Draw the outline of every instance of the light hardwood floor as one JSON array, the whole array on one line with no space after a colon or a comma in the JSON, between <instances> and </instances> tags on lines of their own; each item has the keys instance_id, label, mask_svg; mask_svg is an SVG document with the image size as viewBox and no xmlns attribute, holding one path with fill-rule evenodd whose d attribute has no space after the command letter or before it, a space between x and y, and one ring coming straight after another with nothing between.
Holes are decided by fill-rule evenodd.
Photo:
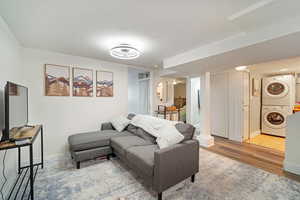
<instances>
[{"instance_id":1,"label":"light hardwood floor","mask_svg":"<svg viewBox=\"0 0 300 200\"><path fill-rule=\"evenodd\" d=\"M219 137L215 137L215 145L206 149L211 151L231 158L251 165L256 167L278 175L287 177L300 182L300 176L293 174L287 172L283 170L284 152L273 149L263 147L252 144L235 142L230 140Z\"/></svg>"},{"instance_id":2,"label":"light hardwood floor","mask_svg":"<svg viewBox=\"0 0 300 200\"><path fill-rule=\"evenodd\" d=\"M247 143L253 144L269 148L281 151L281 152L285 152L285 138L281 137L264 134L261 134L245 141Z\"/></svg>"}]
</instances>

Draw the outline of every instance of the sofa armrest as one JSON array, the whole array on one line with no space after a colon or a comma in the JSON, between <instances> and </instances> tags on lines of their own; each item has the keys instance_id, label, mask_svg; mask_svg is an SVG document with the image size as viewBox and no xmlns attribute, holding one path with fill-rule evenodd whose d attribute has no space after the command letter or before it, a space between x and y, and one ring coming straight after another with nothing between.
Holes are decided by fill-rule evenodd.
<instances>
[{"instance_id":1,"label":"sofa armrest","mask_svg":"<svg viewBox=\"0 0 300 200\"><path fill-rule=\"evenodd\" d=\"M172 186L195 174L199 171L199 144L197 140L189 140L182 143L174 145L173 146L156 151L154 157L154 175L153 186L154 190L160 193Z\"/></svg>"},{"instance_id":2,"label":"sofa armrest","mask_svg":"<svg viewBox=\"0 0 300 200\"><path fill-rule=\"evenodd\" d=\"M115 130L115 129L111 123L109 122L104 122L106 123L102 123L101 126L101 130Z\"/></svg>"}]
</instances>

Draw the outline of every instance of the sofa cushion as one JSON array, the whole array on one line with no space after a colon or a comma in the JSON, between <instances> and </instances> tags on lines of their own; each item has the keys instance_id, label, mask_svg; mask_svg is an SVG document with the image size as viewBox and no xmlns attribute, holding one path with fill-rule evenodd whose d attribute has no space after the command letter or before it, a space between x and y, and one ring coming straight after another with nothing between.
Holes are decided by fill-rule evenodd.
<instances>
[{"instance_id":1,"label":"sofa cushion","mask_svg":"<svg viewBox=\"0 0 300 200\"><path fill-rule=\"evenodd\" d=\"M184 136L184 140L182 142L184 141L193 139L194 134L195 130L195 127L193 125L184 123L179 123L175 125L176 129Z\"/></svg>"},{"instance_id":2,"label":"sofa cushion","mask_svg":"<svg viewBox=\"0 0 300 200\"><path fill-rule=\"evenodd\" d=\"M145 131L141 128L135 126L131 124L129 124L126 130L137 136L138 136L152 143L152 144L156 144L156 138Z\"/></svg>"},{"instance_id":3,"label":"sofa cushion","mask_svg":"<svg viewBox=\"0 0 300 200\"><path fill-rule=\"evenodd\" d=\"M71 152L72 151L79 151L86 150L94 148L102 147L110 145L110 138L118 136L120 136L133 135L126 131L120 133L114 130L104 130L102 131L91 132L76 134L69 136L68 140Z\"/></svg>"},{"instance_id":4,"label":"sofa cushion","mask_svg":"<svg viewBox=\"0 0 300 200\"><path fill-rule=\"evenodd\" d=\"M137 135L137 129L139 128L131 124L129 124L126 129L127 131L133 133L131 134Z\"/></svg>"},{"instance_id":5,"label":"sofa cushion","mask_svg":"<svg viewBox=\"0 0 300 200\"><path fill-rule=\"evenodd\" d=\"M154 170L154 152L159 149L158 145L149 145L145 146L138 146L127 149L127 155L126 153L127 161L130 162L130 165L135 167L144 174L148 176L153 176Z\"/></svg>"},{"instance_id":6,"label":"sofa cushion","mask_svg":"<svg viewBox=\"0 0 300 200\"><path fill-rule=\"evenodd\" d=\"M152 143L152 144L156 144L156 138L148 133L144 130L143 129L138 127L137 130L137 135L146 140Z\"/></svg>"},{"instance_id":7,"label":"sofa cushion","mask_svg":"<svg viewBox=\"0 0 300 200\"><path fill-rule=\"evenodd\" d=\"M151 145L153 144L137 136L133 136L133 135L131 136L115 137L111 138L111 147L120 154L124 156L125 156L126 152L126 148L127 149L131 147L145 145Z\"/></svg>"}]
</instances>

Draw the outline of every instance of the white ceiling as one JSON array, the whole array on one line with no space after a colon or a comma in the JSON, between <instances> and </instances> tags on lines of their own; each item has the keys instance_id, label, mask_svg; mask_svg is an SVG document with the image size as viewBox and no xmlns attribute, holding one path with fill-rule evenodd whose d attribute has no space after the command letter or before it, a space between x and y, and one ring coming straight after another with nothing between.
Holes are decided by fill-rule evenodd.
<instances>
[{"instance_id":1,"label":"white ceiling","mask_svg":"<svg viewBox=\"0 0 300 200\"><path fill-rule=\"evenodd\" d=\"M146 67L152 67L157 64L161 65L164 59L213 42L225 39L244 32L251 31L294 16L298 15L300 6L299 0L191 0L187 1L179 0L111 0L106 1L96 0L79 1L75 0L0 0L0 14L8 24L22 45L26 47L45 49L74 55L83 56ZM109 56L109 49L120 43L129 43L142 51L142 56L136 60L128 61L117 60Z\"/></svg>"},{"instance_id":2,"label":"white ceiling","mask_svg":"<svg viewBox=\"0 0 300 200\"><path fill-rule=\"evenodd\" d=\"M279 74L296 73L294 72L299 73L300 71L300 57L292 57L294 58L279 60L268 62L261 63L256 65L252 65L247 68L251 71L249 72L254 74L269 75Z\"/></svg>"},{"instance_id":3,"label":"white ceiling","mask_svg":"<svg viewBox=\"0 0 300 200\"><path fill-rule=\"evenodd\" d=\"M209 57L202 59L189 63L181 65L171 68L173 71L173 77L194 76L198 76L206 71L215 72L232 69L237 66L248 66L268 62L289 58L300 56L300 47L299 42L300 36L300 32L293 34L267 41L261 43L238 49L234 50L221 54ZM286 61L282 68L290 68L293 66L287 67L292 64ZM264 67L266 65L256 65ZM270 69L266 70L270 72ZM279 61L274 63L281 62Z\"/></svg>"}]
</instances>

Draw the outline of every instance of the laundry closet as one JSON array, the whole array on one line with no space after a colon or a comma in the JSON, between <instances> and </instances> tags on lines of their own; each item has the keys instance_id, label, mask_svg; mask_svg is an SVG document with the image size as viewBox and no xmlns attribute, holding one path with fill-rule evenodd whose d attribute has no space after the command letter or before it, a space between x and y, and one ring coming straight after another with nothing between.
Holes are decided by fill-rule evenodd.
<instances>
[{"instance_id":1,"label":"laundry closet","mask_svg":"<svg viewBox=\"0 0 300 200\"><path fill-rule=\"evenodd\" d=\"M285 142L287 126L287 120L288 116L292 115L296 102L296 77L297 75L295 71L285 71L285 69L280 72L280 68L277 72L269 71L271 72L258 72L250 68L250 79L251 83L250 90L250 127L249 138L244 142L246 142L277 150L283 152L285 151Z\"/></svg>"},{"instance_id":2,"label":"laundry closet","mask_svg":"<svg viewBox=\"0 0 300 200\"><path fill-rule=\"evenodd\" d=\"M224 72L214 73L211 78L212 116L212 134L221 137L236 141L250 143L283 152L285 151L285 143L287 124L287 117L300 110L300 77L300 57L295 58L268 62L245 67L240 71L234 69Z\"/></svg>"}]
</instances>

